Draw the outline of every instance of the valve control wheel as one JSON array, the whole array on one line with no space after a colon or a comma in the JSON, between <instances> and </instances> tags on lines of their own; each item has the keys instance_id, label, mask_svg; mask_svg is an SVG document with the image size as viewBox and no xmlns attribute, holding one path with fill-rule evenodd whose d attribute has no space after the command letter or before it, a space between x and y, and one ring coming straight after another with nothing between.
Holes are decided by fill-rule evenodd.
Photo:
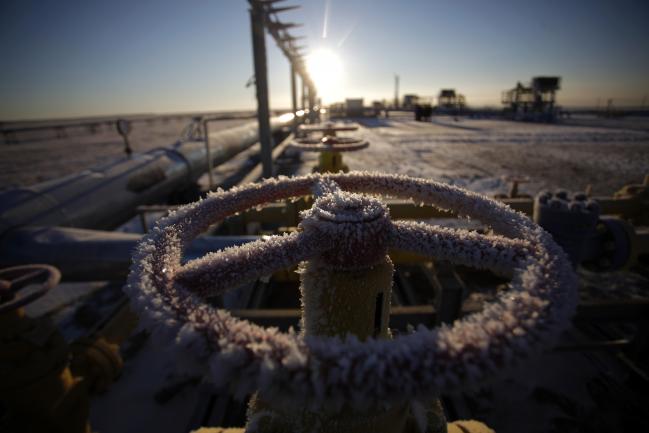
<instances>
[{"instance_id":1,"label":"valve control wheel","mask_svg":"<svg viewBox=\"0 0 649 433\"><path fill-rule=\"evenodd\" d=\"M486 381L517 360L548 344L568 323L576 305L576 277L565 254L546 232L526 217L503 204L460 188L424 179L376 173L354 172L346 174L333 174L274 179L211 194L207 199L186 206L164 219L141 243L135 257L127 288L137 309L154 324L154 332L173 337L182 349L210 368L213 381L229 385L240 395L257 390L264 399L288 403L301 401L313 408L340 408L342 404L363 407L429 398L445 391L455 391ZM416 332L386 340L301 336L295 332L283 333L273 328L267 329L234 317L203 302L207 297L306 260L317 259L336 269L370 267L387 253L387 248L396 248L513 277L509 288L481 311L447 326L433 329L419 328ZM298 231L226 249L183 264L181 260L183 248L208 227L226 217L269 202L307 195L313 191L317 197L312 208L304 213ZM490 235L420 223L390 220L387 207L374 196L379 195L406 198L482 221L496 233Z\"/></svg>"},{"instance_id":2,"label":"valve control wheel","mask_svg":"<svg viewBox=\"0 0 649 433\"><path fill-rule=\"evenodd\" d=\"M321 152L327 151L330 152L349 152L363 149L369 146L369 142L364 140L348 137L341 137L326 135L320 139L307 138L295 139L290 145L294 148L304 151Z\"/></svg>"},{"instance_id":3,"label":"valve control wheel","mask_svg":"<svg viewBox=\"0 0 649 433\"><path fill-rule=\"evenodd\" d=\"M335 136L336 132L353 131L359 130L357 125L341 123L326 122L324 123L309 125L301 125L299 129L302 132L310 133L315 132L321 132L325 135L330 135Z\"/></svg>"},{"instance_id":4,"label":"valve control wheel","mask_svg":"<svg viewBox=\"0 0 649 433\"><path fill-rule=\"evenodd\" d=\"M11 311L26 305L45 295L48 291L59 283L61 275L58 269L50 265L38 264L31 264L0 269L0 314ZM39 284L39 287L25 296L17 297L17 293L22 289L33 284Z\"/></svg>"}]
</instances>

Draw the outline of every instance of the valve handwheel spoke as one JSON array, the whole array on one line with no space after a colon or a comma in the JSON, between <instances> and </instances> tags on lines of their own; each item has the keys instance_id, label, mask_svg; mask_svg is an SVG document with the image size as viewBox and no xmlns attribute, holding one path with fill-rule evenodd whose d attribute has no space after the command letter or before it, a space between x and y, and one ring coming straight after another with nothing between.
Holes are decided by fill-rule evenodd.
<instances>
[{"instance_id":1,"label":"valve handwheel spoke","mask_svg":"<svg viewBox=\"0 0 649 433\"><path fill-rule=\"evenodd\" d=\"M376 173L355 172L273 179L227 191L213 193L203 201L189 205L166 218L144 238L136 254L127 287L137 311L154 321L160 335L173 336L178 344L203 363L209 363L214 381L232 384L239 393L258 391L273 399L336 407L340 402L369 404L394 403L429 397L484 381L553 338L566 326L576 306L576 277L565 255L548 234L522 214L483 196L430 180ZM318 259L338 268L372 266L379 256L384 257L388 247L401 249L511 276L510 288L479 312L455 322L452 327L425 329L390 340L355 340L298 335L260 327L203 303L205 297L304 260ZM181 265L183 247L208 227L234 213L268 202L306 195L316 190L315 206L304 214L297 232L223 250ZM489 235L413 222L390 222L387 207L372 196L378 195L406 198L479 220L495 232Z\"/></svg>"},{"instance_id":2,"label":"valve handwheel spoke","mask_svg":"<svg viewBox=\"0 0 649 433\"><path fill-rule=\"evenodd\" d=\"M235 247L228 248L221 252L210 253L203 257L189 262L179 269L174 279L192 291L204 297L214 295L234 286L271 274L281 268L288 268L312 257L326 248L327 240L300 232L282 236L270 236L265 239Z\"/></svg>"},{"instance_id":3,"label":"valve handwheel spoke","mask_svg":"<svg viewBox=\"0 0 649 433\"><path fill-rule=\"evenodd\" d=\"M395 236L391 246L399 249L414 252L426 256L449 261L455 264L468 266L480 269L489 269L497 274L511 276L511 270L519 265L533 252L529 241L518 239L512 239L496 235L481 235L476 232L460 229L453 229L422 223L397 221L393 223Z\"/></svg>"}]
</instances>

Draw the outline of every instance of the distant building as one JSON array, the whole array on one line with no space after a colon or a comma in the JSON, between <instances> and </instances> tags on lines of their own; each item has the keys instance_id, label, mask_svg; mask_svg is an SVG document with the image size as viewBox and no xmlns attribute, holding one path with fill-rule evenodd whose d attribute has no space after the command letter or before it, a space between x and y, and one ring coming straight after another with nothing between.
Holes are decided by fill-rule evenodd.
<instances>
[{"instance_id":1,"label":"distant building","mask_svg":"<svg viewBox=\"0 0 649 433\"><path fill-rule=\"evenodd\" d=\"M329 118L344 117L345 115L345 103L341 102L337 102L329 105L328 110L329 108Z\"/></svg>"},{"instance_id":2,"label":"distant building","mask_svg":"<svg viewBox=\"0 0 649 433\"><path fill-rule=\"evenodd\" d=\"M452 111L456 112L464 109L466 104L464 95L458 94L456 93L455 89L441 89L438 98L438 102L437 109L440 111Z\"/></svg>"},{"instance_id":3,"label":"distant building","mask_svg":"<svg viewBox=\"0 0 649 433\"><path fill-rule=\"evenodd\" d=\"M346 117L363 117L364 113L363 98L357 98L353 99L346 99L345 106Z\"/></svg>"},{"instance_id":4,"label":"distant building","mask_svg":"<svg viewBox=\"0 0 649 433\"><path fill-rule=\"evenodd\" d=\"M505 106L504 110L506 115L517 120L550 121L554 121L556 117L558 110L556 106L556 91L560 89L561 77L542 76L540 77L534 77L529 85L524 85L519 82L514 88L507 90L502 93L502 102Z\"/></svg>"},{"instance_id":5,"label":"distant building","mask_svg":"<svg viewBox=\"0 0 649 433\"><path fill-rule=\"evenodd\" d=\"M375 114L373 115L378 117L385 108L385 104L381 101L373 101L372 105L373 113Z\"/></svg>"},{"instance_id":6,"label":"distant building","mask_svg":"<svg viewBox=\"0 0 649 433\"><path fill-rule=\"evenodd\" d=\"M419 96L415 94L407 94L403 96L403 108L406 109L413 109L416 104L418 104L419 100Z\"/></svg>"}]
</instances>

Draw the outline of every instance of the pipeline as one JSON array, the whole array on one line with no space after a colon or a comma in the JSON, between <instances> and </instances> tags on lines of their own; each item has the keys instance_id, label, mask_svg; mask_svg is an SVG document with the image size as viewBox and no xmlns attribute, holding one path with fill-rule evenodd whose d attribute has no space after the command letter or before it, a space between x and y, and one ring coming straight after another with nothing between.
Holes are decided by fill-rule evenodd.
<instances>
[{"instance_id":1,"label":"pipeline","mask_svg":"<svg viewBox=\"0 0 649 433\"><path fill-rule=\"evenodd\" d=\"M0 193L0 236L14 228L22 226L56 226L99 229L113 229L133 216L136 206L161 200L170 194L194 183L208 168L207 153L204 141L181 141L172 148L157 148L130 158L124 158L68 176L29 187L21 187ZM241 126L210 134L210 152L213 165L221 164L254 144L258 141L258 130L256 121ZM290 123L286 118L272 118L271 123L272 132L278 132L281 127Z\"/></svg>"},{"instance_id":2,"label":"pipeline","mask_svg":"<svg viewBox=\"0 0 649 433\"><path fill-rule=\"evenodd\" d=\"M142 234L58 227L22 227L12 231L0 239L0 268L28 263L48 263L58 268L66 281L84 281L117 280L123 279L127 276L131 261L131 256L136 246L142 238ZM259 236L202 236L193 241L185 253L186 260L202 256L209 252L257 240Z\"/></svg>"}]
</instances>

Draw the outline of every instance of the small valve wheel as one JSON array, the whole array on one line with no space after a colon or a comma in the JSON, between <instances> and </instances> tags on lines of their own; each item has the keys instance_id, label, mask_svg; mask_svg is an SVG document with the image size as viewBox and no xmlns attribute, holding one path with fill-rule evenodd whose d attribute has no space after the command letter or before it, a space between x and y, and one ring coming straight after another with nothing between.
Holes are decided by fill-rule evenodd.
<instances>
[{"instance_id":1,"label":"small valve wheel","mask_svg":"<svg viewBox=\"0 0 649 433\"><path fill-rule=\"evenodd\" d=\"M0 314L14 310L24 306L32 302L46 294L49 290L57 285L60 280L61 276L60 272L53 266L41 264L31 264L0 269ZM21 289L34 284L39 284L38 288L32 291L26 296L18 297L17 294Z\"/></svg>"},{"instance_id":2,"label":"small valve wheel","mask_svg":"<svg viewBox=\"0 0 649 433\"><path fill-rule=\"evenodd\" d=\"M349 137L341 137L326 135L320 139L306 138L296 139L291 143L291 147L304 151L321 152L347 152L359 150L369 146L369 142L365 140L357 139Z\"/></svg>"},{"instance_id":3,"label":"small valve wheel","mask_svg":"<svg viewBox=\"0 0 649 433\"><path fill-rule=\"evenodd\" d=\"M267 399L289 402L302 401L313 407L337 408L342 404L370 407L428 398L450 390L457 391L490 378L557 335L567 325L576 305L576 278L569 260L549 235L527 217L494 200L456 187L424 179L376 173L356 172L346 174L310 175L301 177L272 179L227 191L213 193L205 200L185 206L165 219L144 238L137 251L127 287L134 304L144 318L154 321L157 334L172 337L199 361L209 364L214 382L232 385L238 394L256 390ZM371 267L390 247L511 276L510 288L482 311L454 322L453 326L430 329L420 328L415 332L388 340L370 338L366 341L285 333L260 327L207 304L204 299L233 287L310 259L335 269ZM210 254L183 264L182 250L210 225L238 212L273 201L306 195L314 191L316 198L313 208L305 212L297 232L276 236ZM378 200L377 195L406 198L482 221L498 234L486 235L422 223L390 221L388 208Z\"/></svg>"},{"instance_id":4,"label":"small valve wheel","mask_svg":"<svg viewBox=\"0 0 649 433\"><path fill-rule=\"evenodd\" d=\"M299 127L300 132L310 133L315 132L322 132L324 136L330 135L335 137L337 132L352 131L358 130L358 126L351 124L337 124L333 122L325 122L325 123L310 125L303 125Z\"/></svg>"}]
</instances>

